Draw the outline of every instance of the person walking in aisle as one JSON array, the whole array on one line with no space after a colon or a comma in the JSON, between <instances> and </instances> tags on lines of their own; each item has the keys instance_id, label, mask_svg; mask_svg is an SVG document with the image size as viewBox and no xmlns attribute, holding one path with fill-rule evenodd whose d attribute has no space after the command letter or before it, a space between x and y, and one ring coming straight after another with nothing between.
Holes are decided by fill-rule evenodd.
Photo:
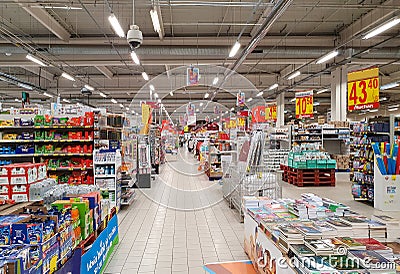
<instances>
[{"instance_id":1,"label":"person walking in aisle","mask_svg":"<svg viewBox=\"0 0 400 274\"><path fill-rule=\"evenodd\" d=\"M190 137L188 141L188 151L191 153L192 152L194 148L194 144L195 142L193 138L194 137Z\"/></svg>"}]
</instances>

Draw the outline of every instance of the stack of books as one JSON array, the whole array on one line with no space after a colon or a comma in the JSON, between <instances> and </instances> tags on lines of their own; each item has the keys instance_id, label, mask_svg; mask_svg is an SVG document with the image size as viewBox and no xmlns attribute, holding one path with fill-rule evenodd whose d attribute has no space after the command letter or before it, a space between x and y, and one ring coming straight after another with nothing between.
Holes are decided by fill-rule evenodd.
<instances>
[{"instance_id":1,"label":"stack of books","mask_svg":"<svg viewBox=\"0 0 400 274\"><path fill-rule=\"evenodd\" d=\"M243 196L242 201L242 205L245 210L247 210L249 208L255 208L259 207L259 199L258 201L257 197L251 196Z\"/></svg>"},{"instance_id":2,"label":"stack of books","mask_svg":"<svg viewBox=\"0 0 400 274\"><path fill-rule=\"evenodd\" d=\"M359 215L355 215L357 216L346 216L340 217L344 222L352 226L353 236L356 237L361 238L365 238L369 237L369 226L368 221L366 217Z\"/></svg>"},{"instance_id":3,"label":"stack of books","mask_svg":"<svg viewBox=\"0 0 400 274\"><path fill-rule=\"evenodd\" d=\"M400 220L386 215L372 215L371 219L377 221L386 225L386 237L388 242L395 242L397 238L400 234Z\"/></svg>"},{"instance_id":4,"label":"stack of books","mask_svg":"<svg viewBox=\"0 0 400 274\"><path fill-rule=\"evenodd\" d=\"M337 241L338 240L345 246L347 250L366 250L366 246L361 243L358 242L353 239L354 238L348 237L337 237Z\"/></svg>"},{"instance_id":5,"label":"stack of books","mask_svg":"<svg viewBox=\"0 0 400 274\"><path fill-rule=\"evenodd\" d=\"M301 233L294 227L290 224L282 224L277 227L277 229L279 232L279 245L286 253L289 249L289 245L294 244L303 244L303 237Z\"/></svg>"},{"instance_id":6,"label":"stack of books","mask_svg":"<svg viewBox=\"0 0 400 274\"><path fill-rule=\"evenodd\" d=\"M326 221L322 221L316 220L314 222L314 227L322 233L322 238L329 238L338 236L338 231L333 227Z\"/></svg>"},{"instance_id":7,"label":"stack of books","mask_svg":"<svg viewBox=\"0 0 400 274\"><path fill-rule=\"evenodd\" d=\"M385 257L388 256L392 256L393 254L393 250L389 247L384 245L380 242L377 240L373 238L354 238L354 241L366 246L366 250L371 250L376 252L380 254Z\"/></svg>"},{"instance_id":8,"label":"stack of books","mask_svg":"<svg viewBox=\"0 0 400 274\"><path fill-rule=\"evenodd\" d=\"M381 222L374 220L368 220L369 233L369 237L372 238L374 238L380 241L386 241L387 229L385 224Z\"/></svg>"},{"instance_id":9,"label":"stack of books","mask_svg":"<svg viewBox=\"0 0 400 274\"><path fill-rule=\"evenodd\" d=\"M292 225L302 234L305 239L321 239L323 235L321 231L318 230L315 226L313 222L300 222L298 223L293 223Z\"/></svg>"},{"instance_id":10,"label":"stack of books","mask_svg":"<svg viewBox=\"0 0 400 274\"><path fill-rule=\"evenodd\" d=\"M330 238L331 239L306 240L305 241L305 245L311 249L315 254L319 256L326 255L326 256L333 255L344 255L339 253L341 252L340 248L343 246L342 242L334 238Z\"/></svg>"},{"instance_id":11,"label":"stack of books","mask_svg":"<svg viewBox=\"0 0 400 274\"><path fill-rule=\"evenodd\" d=\"M348 253L349 258L356 258L360 263L363 267L367 269L369 273L391 273L395 274L396 272L396 264L390 261L381 255L374 251L368 250L353 250Z\"/></svg>"},{"instance_id":12,"label":"stack of books","mask_svg":"<svg viewBox=\"0 0 400 274\"><path fill-rule=\"evenodd\" d=\"M337 217L330 217L332 218L327 218L326 221L329 225L333 227L337 230L337 234L346 237L352 237L353 235L352 226L345 222L341 219Z\"/></svg>"}]
</instances>

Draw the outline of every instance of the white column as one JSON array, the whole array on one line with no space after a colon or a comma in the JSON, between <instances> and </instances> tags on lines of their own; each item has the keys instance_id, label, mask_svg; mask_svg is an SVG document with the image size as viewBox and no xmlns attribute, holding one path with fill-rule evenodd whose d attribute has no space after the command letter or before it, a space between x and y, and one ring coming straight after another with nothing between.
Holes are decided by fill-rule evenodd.
<instances>
[{"instance_id":1,"label":"white column","mask_svg":"<svg viewBox=\"0 0 400 274\"><path fill-rule=\"evenodd\" d=\"M285 92L281 92L277 97L277 121L276 125L278 128L284 126L284 110L285 102L284 103L285 96Z\"/></svg>"},{"instance_id":2,"label":"white column","mask_svg":"<svg viewBox=\"0 0 400 274\"><path fill-rule=\"evenodd\" d=\"M334 70L331 74L332 78L331 83L331 121L346 121L347 117L347 68L345 65Z\"/></svg>"}]
</instances>

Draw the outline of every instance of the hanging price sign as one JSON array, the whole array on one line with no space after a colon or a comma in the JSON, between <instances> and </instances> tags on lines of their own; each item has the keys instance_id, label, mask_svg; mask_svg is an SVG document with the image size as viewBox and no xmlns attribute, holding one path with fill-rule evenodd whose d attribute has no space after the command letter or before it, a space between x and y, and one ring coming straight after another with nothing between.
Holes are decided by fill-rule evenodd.
<instances>
[{"instance_id":1,"label":"hanging price sign","mask_svg":"<svg viewBox=\"0 0 400 274\"><path fill-rule=\"evenodd\" d=\"M296 118L306 118L313 117L313 91L311 90L312 91L297 92L295 96L296 98Z\"/></svg>"},{"instance_id":2,"label":"hanging price sign","mask_svg":"<svg viewBox=\"0 0 400 274\"><path fill-rule=\"evenodd\" d=\"M379 68L370 68L372 69L367 69L348 73L347 87L348 95L348 109L349 111L379 108L379 88L380 90L379 81Z\"/></svg>"},{"instance_id":3,"label":"hanging price sign","mask_svg":"<svg viewBox=\"0 0 400 274\"><path fill-rule=\"evenodd\" d=\"M277 106L275 105L267 105L265 109L265 120L268 121L276 121L277 119Z\"/></svg>"},{"instance_id":4,"label":"hanging price sign","mask_svg":"<svg viewBox=\"0 0 400 274\"><path fill-rule=\"evenodd\" d=\"M238 117L237 120L237 127L242 128L244 128L246 124L246 118L242 117Z\"/></svg>"}]
</instances>

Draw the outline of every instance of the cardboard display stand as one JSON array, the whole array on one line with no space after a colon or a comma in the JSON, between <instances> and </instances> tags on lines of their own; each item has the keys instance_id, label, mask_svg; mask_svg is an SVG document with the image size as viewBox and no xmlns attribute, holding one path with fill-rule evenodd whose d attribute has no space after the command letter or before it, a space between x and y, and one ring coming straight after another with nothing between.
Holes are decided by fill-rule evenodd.
<instances>
[{"instance_id":1,"label":"cardboard display stand","mask_svg":"<svg viewBox=\"0 0 400 274\"><path fill-rule=\"evenodd\" d=\"M375 158L374 169L374 208L384 211L400 211L400 175L383 175L378 167L377 163Z\"/></svg>"}]
</instances>

